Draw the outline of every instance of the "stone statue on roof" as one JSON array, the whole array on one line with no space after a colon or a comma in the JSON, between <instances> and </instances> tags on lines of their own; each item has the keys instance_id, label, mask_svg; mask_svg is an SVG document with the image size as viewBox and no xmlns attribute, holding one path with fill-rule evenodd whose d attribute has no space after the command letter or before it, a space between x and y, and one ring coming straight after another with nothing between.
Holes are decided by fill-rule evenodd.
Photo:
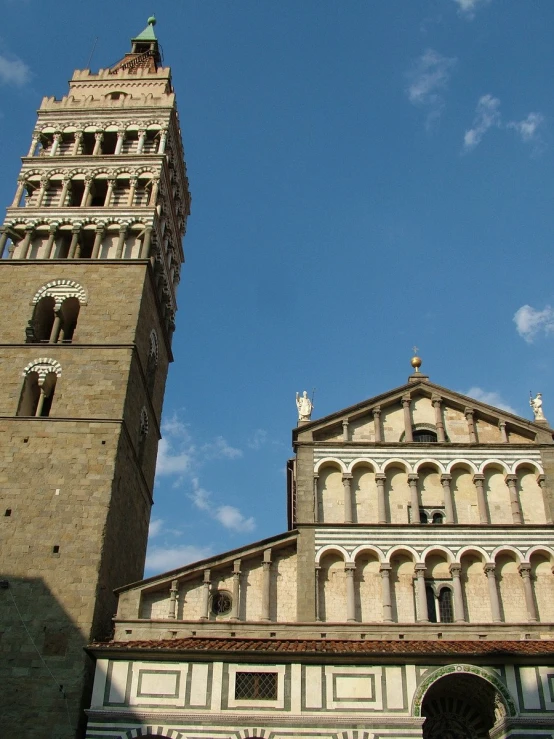
<instances>
[{"instance_id":1,"label":"stone statue on roof","mask_svg":"<svg viewBox=\"0 0 554 739\"><path fill-rule=\"evenodd\" d=\"M531 397L529 402L534 414L534 420L537 421L537 420L542 421L546 420L542 407L542 393L538 392L535 398Z\"/></svg>"},{"instance_id":2,"label":"stone statue on roof","mask_svg":"<svg viewBox=\"0 0 554 739\"><path fill-rule=\"evenodd\" d=\"M310 421L311 415L313 409L313 405L312 401L308 397L306 389L301 397L297 391L296 396L296 403L298 411L298 421Z\"/></svg>"}]
</instances>

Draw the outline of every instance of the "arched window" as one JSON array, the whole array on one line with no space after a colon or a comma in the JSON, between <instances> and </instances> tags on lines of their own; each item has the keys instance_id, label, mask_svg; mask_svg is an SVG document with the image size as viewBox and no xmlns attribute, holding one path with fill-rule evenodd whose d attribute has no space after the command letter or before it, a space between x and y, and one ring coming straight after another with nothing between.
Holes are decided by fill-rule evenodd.
<instances>
[{"instance_id":1,"label":"arched window","mask_svg":"<svg viewBox=\"0 0 554 739\"><path fill-rule=\"evenodd\" d=\"M57 379L61 374L61 366L55 360L47 359L39 359L27 366L23 372L24 380L16 416L45 417L50 415Z\"/></svg>"},{"instance_id":2,"label":"arched window","mask_svg":"<svg viewBox=\"0 0 554 739\"><path fill-rule=\"evenodd\" d=\"M426 595L428 616L430 623L437 623L437 618L435 602L435 596L433 588L429 585L427 585L425 591L426 589Z\"/></svg>"},{"instance_id":3,"label":"arched window","mask_svg":"<svg viewBox=\"0 0 554 739\"><path fill-rule=\"evenodd\" d=\"M55 297L46 295L39 299L35 306L32 317L29 321L26 330L26 343L32 343L49 342L55 318Z\"/></svg>"},{"instance_id":4,"label":"arched window","mask_svg":"<svg viewBox=\"0 0 554 739\"><path fill-rule=\"evenodd\" d=\"M437 434L431 430L423 429L418 430L413 430L413 441L420 443L437 443Z\"/></svg>"},{"instance_id":5,"label":"arched window","mask_svg":"<svg viewBox=\"0 0 554 739\"><path fill-rule=\"evenodd\" d=\"M150 334L150 340L149 351L147 360L146 375L146 382L149 394L152 394L154 387L155 377L158 364L159 354L159 347L158 338L155 330L153 328Z\"/></svg>"},{"instance_id":6,"label":"arched window","mask_svg":"<svg viewBox=\"0 0 554 739\"><path fill-rule=\"evenodd\" d=\"M420 509L420 514L419 512L420 518L420 523L425 524L429 523L428 522L428 518L427 513L423 510Z\"/></svg>"},{"instance_id":7,"label":"arched window","mask_svg":"<svg viewBox=\"0 0 554 739\"><path fill-rule=\"evenodd\" d=\"M35 305L33 315L26 328L26 343L68 343L72 341L78 318L81 304L86 303L86 294L83 288L76 282L65 280L56 280L42 287L35 295L33 301Z\"/></svg>"},{"instance_id":8,"label":"arched window","mask_svg":"<svg viewBox=\"0 0 554 739\"><path fill-rule=\"evenodd\" d=\"M443 515L440 513L434 513L432 519L432 524L443 524Z\"/></svg>"},{"instance_id":9,"label":"arched window","mask_svg":"<svg viewBox=\"0 0 554 739\"><path fill-rule=\"evenodd\" d=\"M439 596L439 605L440 621L443 623L452 623L454 619L453 616L452 591L447 587L441 589Z\"/></svg>"}]
</instances>

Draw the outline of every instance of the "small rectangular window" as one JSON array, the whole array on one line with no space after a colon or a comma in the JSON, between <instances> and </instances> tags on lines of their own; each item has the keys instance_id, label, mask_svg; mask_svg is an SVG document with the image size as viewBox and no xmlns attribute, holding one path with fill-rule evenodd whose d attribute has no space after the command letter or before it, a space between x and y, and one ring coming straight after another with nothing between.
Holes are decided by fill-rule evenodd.
<instances>
[{"instance_id":1,"label":"small rectangular window","mask_svg":"<svg viewBox=\"0 0 554 739\"><path fill-rule=\"evenodd\" d=\"M237 672L235 686L235 699L264 700L277 700L277 673L264 672L260 673L250 672Z\"/></svg>"}]
</instances>

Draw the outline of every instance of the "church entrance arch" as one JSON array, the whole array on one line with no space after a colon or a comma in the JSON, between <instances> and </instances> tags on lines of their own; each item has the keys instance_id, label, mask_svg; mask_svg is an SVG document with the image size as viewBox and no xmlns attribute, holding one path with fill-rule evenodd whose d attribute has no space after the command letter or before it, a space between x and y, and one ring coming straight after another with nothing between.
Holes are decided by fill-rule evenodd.
<instances>
[{"instance_id":1,"label":"church entrance arch","mask_svg":"<svg viewBox=\"0 0 554 739\"><path fill-rule=\"evenodd\" d=\"M423 731L423 739L489 739L490 731L496 723L505 717L516 715L516 708L506 688L497 676L481 668L469 665L453 665L439 669L428 676L418 688L414 700L414 715L424 718Z\"/></svg>"}]
</instances>

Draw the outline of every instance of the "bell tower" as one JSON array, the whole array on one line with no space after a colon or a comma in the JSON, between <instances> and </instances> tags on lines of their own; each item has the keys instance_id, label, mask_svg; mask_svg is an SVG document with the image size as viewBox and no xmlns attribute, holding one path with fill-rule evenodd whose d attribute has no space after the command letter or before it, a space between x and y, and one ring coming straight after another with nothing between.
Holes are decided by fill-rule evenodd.
<instances>
[{"instance_id":1,"label":"bell tower","mask_svg":"<svg viewBox=\"0 0 554 739\"><path fill-rule=\"evenodd\" d=\"M131 51L110 69L75 71L64 98L44 97L10 206L0 231L0 386L0 680L3 692L0 708L0 725L5 735L69 739L83 735L91 666L83 649L88 642L109 635L116 606L113 589L142 578L163 399L175 320L177 286L184 257L181 243L190 209L190 197L170 68L164 67L152 17L145 30L132 40Z\"/></svg>"}]
</instances>

